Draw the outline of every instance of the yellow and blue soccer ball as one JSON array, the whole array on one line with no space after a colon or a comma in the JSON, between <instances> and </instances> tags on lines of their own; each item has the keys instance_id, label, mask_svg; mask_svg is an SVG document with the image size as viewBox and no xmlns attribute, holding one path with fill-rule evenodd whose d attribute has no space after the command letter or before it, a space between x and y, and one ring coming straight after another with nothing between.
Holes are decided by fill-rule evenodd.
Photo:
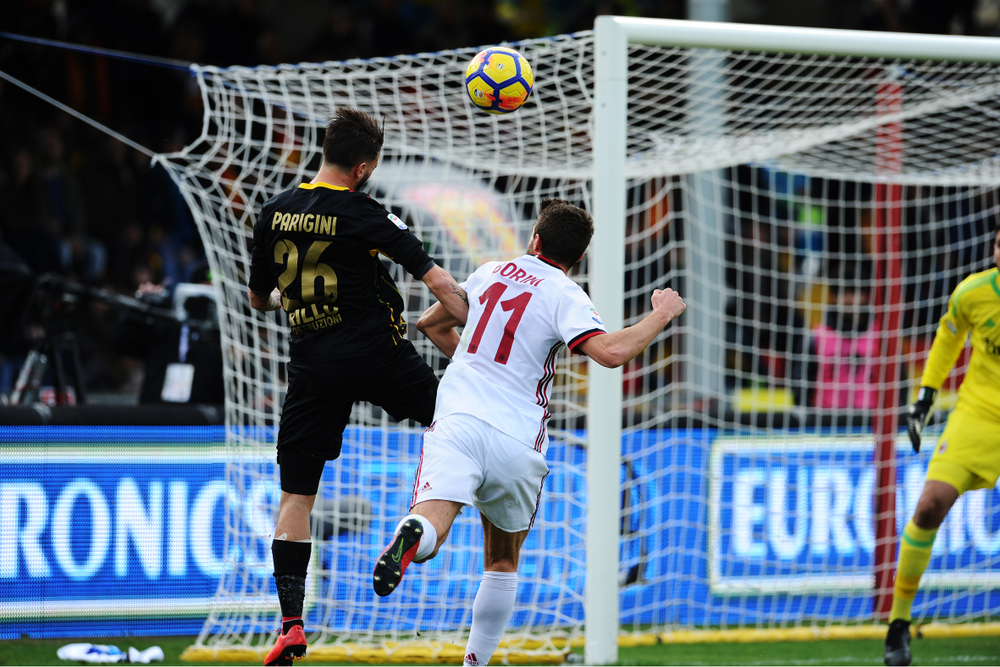
<instances>
[{"instance_id":1,"label":"yellow and blue soccer ball","mask_svg":"<svg viewBox=\"0 0 1000 667\"><path fill-rule=\"evenodd\" d=\"M467 91L473 104L481 110L494 114L504 114L513 112L522 106L527 100L532 92L534 80L531 65L517 50L505 47L491 47L480 52L471 60L466 70L465 81Z\"/></svg>"}]
</instances>

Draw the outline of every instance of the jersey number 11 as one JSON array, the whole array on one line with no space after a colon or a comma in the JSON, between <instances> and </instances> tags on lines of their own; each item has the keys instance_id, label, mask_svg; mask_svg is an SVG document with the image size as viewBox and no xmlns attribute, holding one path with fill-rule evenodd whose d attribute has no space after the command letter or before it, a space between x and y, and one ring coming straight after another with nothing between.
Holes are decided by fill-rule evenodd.
<instances>
[{"instance_id":1,"label":"jersey number 11","mask_svg":"<svg viewBox=\"0 0 1000 667\"><path fill-rule=\"evenodd\" d=\"M504 311L513 311L505 327L494 361L503 365L507 363L516 330L522 318L525 309L532 296L531 292L524 292L506 301L500 302L501 297L508 287L501 283L493 283L483 294L479 300L481 304L485 304L485 311L478 323L468 347L468 352L473 355L478 351L479 345L487 325L498 302Z\"/></svg>"}]
</instances>

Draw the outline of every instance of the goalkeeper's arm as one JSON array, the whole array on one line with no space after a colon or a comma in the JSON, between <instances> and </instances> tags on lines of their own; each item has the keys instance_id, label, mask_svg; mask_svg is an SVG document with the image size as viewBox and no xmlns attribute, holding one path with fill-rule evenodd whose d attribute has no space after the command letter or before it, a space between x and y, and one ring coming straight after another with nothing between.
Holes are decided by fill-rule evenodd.
<instances>
[{"instance_id":1,"label":"goalkeeper's arm","mask_svg":"<svg viewBox=\"0 0 1000 667\"><path fill-rule=\"evenodd\" d=\"M952 369L964 345L969 327L969 323L962 315L957 297L953 294L947 310L940 320L922 376L917 399L908 409L907 418L907 429L914 451L920 452L922 431L928 422L937 392Z\"/></svg>"}]
</instances>

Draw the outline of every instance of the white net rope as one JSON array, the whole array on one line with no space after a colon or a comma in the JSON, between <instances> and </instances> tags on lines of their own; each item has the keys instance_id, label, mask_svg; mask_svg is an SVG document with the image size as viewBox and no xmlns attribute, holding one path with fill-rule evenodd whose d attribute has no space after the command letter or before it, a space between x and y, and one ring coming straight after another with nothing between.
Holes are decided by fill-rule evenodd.
<instances>
[{"instance_id":1,"label":"white net rope","mask_svg":"<svg viewBox=\"0 0 1000 667\"><path fill-rule=\"evenodd\" d=\"M965 275L988 268L988 232L997 216L1000 68L990 65L630 46L628 158L625 175L597 172L597 177L628 179L625 299L628 324L645 315L653 288L672 285L690 302L689 311L625 370L621 583L622 625L635 632L714 627L759 627L872 620L872 423L880 409L865 392L883 390L908 400L950 292ZM226 365L229 465L228 566L200 642L223 647L267 641L277 627L269 548L277 499L272 437L283 397L287 331L283 314L265 318L246 307L248 244L255 213L272 194L311 178L321 158L322 129L336 108L347 105L386 118L386 142L369 192L408 223L438 261L461 281L484 260L520 254L542 198L557 195L591 208L593 37L580 34L517 44L534 68L537 84L529 104L511 116L495 117L473 110L460 75L477 48L368 61L253 68L195 68L207 111L202 137L182 153L164 157L196 216L218 289ZM439 559L409 570L400 591L380 601L370 589L371 566L407 505L421 434L366 405L357 405L340 459L326 467L316 519L307 626L316 644L458 638L467 629L481 568L481 530L473 513L462 515ZM515 637L574 638L582 631L584 566L586 364L564 355L554 390L550 468L539 517L522 557L517 607L509 629ZM964 587L918 596L915 615L964 621L997 615L998 516L996 492L975 492L948 521L927 580L961 575ZM816 388L831 364L814 349L815 326L863 334L862 320L886 322L898 312L898 354L860 364L874 388L853 381L831 395ZM916 502L929 448L922 455L899 457L900 527ZM431 302L425 287L393 267L411 323ZM440 372L446 362L413 330L413 343ZM572 273L579 282L620 277L589 276L586 260ZM951 397L965 366L964 356L944 393ZM895 381L882 370L893 363L903 372ZM894 281L898 295L879 288Z\"/></svg>"}]
</instances>

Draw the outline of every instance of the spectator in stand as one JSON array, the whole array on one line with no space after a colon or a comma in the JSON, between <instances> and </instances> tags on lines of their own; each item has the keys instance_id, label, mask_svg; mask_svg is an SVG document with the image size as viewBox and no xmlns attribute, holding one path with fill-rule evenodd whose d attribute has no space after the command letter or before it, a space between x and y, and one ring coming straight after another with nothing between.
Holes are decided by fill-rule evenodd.
<instances>
[{"instance_id":1,"label":"spectator in stand","mask_svg":"<svg viewBox=\"0 0 1000 667\"><path fill-rule=\"evenodd\" d=\"M865 265L848 264L843 271L834 271L828 290L827 306L823 320L812 328L805 361L801 354L802 346L801 338L794 344L796 360L792 373L796 404L825 411L839 411L868 418L878 407L881 360L881 341L877 320L871 306L871 290L867 285L871 270ZM900 382L900 405L904 405L906 388Z\"/></svg>"},{"instance_id":2,"label":"spectator in stand","mask_svg":"<svg viewBox=\"0 0 1000 667\"><path fill-rule=\"evenodd\" d=\"M871 315L869 287L861 285L855 265L848 265L842 270L835 266L831 273L824 318L812 328L808 342L806 361L802 361L803 341L800 335L792 346L796 358L792 371L795 398L798 405L826 410L857 411L870 411L876 408L879 341L875 322Z\"/></svg>"},{"instance_id":3,"label":"spectator in stand","mask_svg":"<svg viewBox=\"0 0 1000 667\"><path fill-rule=\"evenodd\" d=\"M824 409L873 410L877 407L877 367L875 360L879 350L878 334L870 310L870 290L851 284L835 284L830 285L825 320L813 327L809 351L811 361L807 371L808 385L812 387L811 406Z\"/></svg>"}]
</instances>

